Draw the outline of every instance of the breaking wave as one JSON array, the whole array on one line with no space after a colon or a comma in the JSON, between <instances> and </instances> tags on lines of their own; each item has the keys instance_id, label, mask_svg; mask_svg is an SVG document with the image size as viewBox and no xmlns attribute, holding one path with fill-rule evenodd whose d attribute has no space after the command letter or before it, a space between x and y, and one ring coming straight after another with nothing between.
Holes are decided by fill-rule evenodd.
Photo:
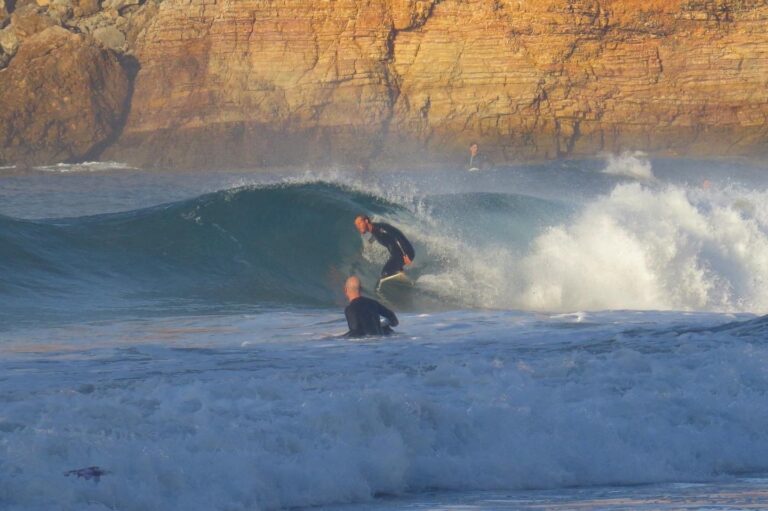
<instances>
[{"instance_id":1,"label":"breaking wave","mask_svg":"<svg viewBox=\"0 0 768 511\"><path fill-rule=\"evenodd\" d=\"M348 274L359 274L370 288L386 256L376 245L364 245L352 224L353 216L362 212L399 226L416 245L417 259L410 273L417 281L417 289L444 306L558 311L628 309L727 311L768 311L768 296L763 292L768 276L768 213L766 192L731 189L714 191L667 185L622 184L581 206L510 193L465 193L398 198L324 181L297 181L274 185L240 187L141 210L86 217L32 221L0 216L0 298L10 301L3 314L53 303L65 304L73 300L96 307L127 307L136 299L176 303L332 306L342 303L341 285Z\"/></svg>"}]
</instances>

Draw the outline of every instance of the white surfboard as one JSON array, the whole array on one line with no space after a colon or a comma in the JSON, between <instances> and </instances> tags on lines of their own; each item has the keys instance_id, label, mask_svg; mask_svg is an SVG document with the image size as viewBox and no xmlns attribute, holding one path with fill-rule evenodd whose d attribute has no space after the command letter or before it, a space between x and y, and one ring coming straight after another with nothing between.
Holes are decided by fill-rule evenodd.
<instances>
[{"instance_id":1,"label":"white surfboard","mask_svg":"<svg viewBox=\"0 0 768 511\"><path fill-rule=\"evenodd\" d=\"M376 287L376 293L384 304L396 310L410 309L413 305L415 287L413 281L407 277L403 271L399 273L380 279Z\"/></svg>"},{"instance_id":2,"label":"white surfboard","mask_svg":"<svg viewBox=\"0 0 768 511\"><path fill-rule=\"evenodd\" d=\"M402 271L397 273L380 279L377 285L377 291L384 291L388 289L407 287L412 287L414 284L412 280L408 278L406 274Z\"/></svg>"}]
</instances>

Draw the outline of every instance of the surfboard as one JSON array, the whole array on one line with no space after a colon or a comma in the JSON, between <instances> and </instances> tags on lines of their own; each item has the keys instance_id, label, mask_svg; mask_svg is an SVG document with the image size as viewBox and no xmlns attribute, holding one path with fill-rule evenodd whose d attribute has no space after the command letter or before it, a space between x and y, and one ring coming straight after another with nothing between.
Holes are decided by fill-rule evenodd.
<instances>
[{"instance_id":1,"label":"surfboard","mask_svg":"<svg viewBox=\"0 0 768 511\"><path fill-rule=\"evenodd\" d=\"M403 271L396 274L380 279L376 286L376 292L386 305L399 309L412 307L414 284Z\"/></svg>"},{"instance_id":2,"label":"surfboard","mask_svg":"<svg viewBox=\"0 0 768 511\"><path fill-rule=\"evenodd\" d=\"M411 287L415 284L409 279L405 273L401 271L395 274L379 279L376 287L377 291L379 291L401 287Z\"/></svg>"},{"instance_id":3,"label":"surfboard","mask_svg":"<svg viewBox=\"0 0 768 511\"><path fill-rule=\"evenodd\" d=\"M481 170L480 168L476 167L472 167L467 170L470 172L476 172Z\"/></svg>"}]
</instances>

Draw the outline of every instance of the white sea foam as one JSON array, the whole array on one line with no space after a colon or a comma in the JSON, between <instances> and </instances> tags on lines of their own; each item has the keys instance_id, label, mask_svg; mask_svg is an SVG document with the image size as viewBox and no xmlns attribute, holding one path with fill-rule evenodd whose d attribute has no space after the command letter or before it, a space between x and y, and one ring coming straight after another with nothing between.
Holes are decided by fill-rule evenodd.
<instances>
[{"instance_id":1,"label":"white sea foam","mask_svg":"<svg viewBox=\"0 0 768 511\"><path fill-rule=\"evenodd\" d=\"M96 172L114 170L136 170L136 168L124 163L109 161L90 161L88 162L74 163L70 164L64 163L60 163L53 165L42 166L34 167L35 170L60 173L81 172Z\"/></svg>"},{"instance_id":2,"label":"white sea foam","mask_svg":"<svg viewBox=\"0 0 768 511\"><path fill-rule=\"evenodd\" d=\"M609 154L605 154L606 166L601 172L608 174L627 177L639 180L650 181L655 179L652 169L652 165L646 154L640 151L626 151L619 155Z\"/></svg>"},{"instance_id":3,"label":"white sea foam","mask_svg":"<svg viewBox=\"0 0 768 511\"><path fill-rule=\"evenodd\" d=\"M148 320L125 329L129 338L113 339L114 349L3 358L2 409L0 416L0 503L5 510L116 509L260 510L369 500L375 495L434 490L520 489L703 480L768 469L768 407L764 406L768 352L756 326L729 333L708 328L728 318L618 313L586 314L579 319L526 314L460 312L402 317L406 337L358 342L318 339L341 326L340 315L300 313L270 317L204 319L165 331ZM67 470L95 465L109 471L99 483L63 476ZM74 334L81 341L90 334L81 326ZM278 343L271 338L277 331L284 339Z\"/></svg>"},{"instance_id":4,"label":"white sea foam","mask_svg":"<svg viewBox=\"0 0 768 511\"><path fill-rule=\"evenodd\" d=\"M448 271L428 273L420 279L420 283L448 296L460 296L464 303L489 307L557 311L624 309L737 311L768 312L768 296L765 292L768 271L768 193L731 188L714 191L684 188L672 185L651 188L636 184L618 185L610 194L594 199L566 223L551 226L536 237L529 247L511 246L503 240L489 240L484 246L474 246L428 227L410 232L448 260Z\"/></svg>"}]
</instances>

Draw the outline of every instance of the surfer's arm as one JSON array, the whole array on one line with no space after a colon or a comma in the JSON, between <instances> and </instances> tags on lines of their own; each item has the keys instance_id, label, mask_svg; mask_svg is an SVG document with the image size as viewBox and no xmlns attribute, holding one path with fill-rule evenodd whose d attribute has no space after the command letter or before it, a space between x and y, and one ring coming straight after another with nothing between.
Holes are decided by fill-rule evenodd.
<instances>
[{"instance_id":1,"label":"surfer's arm","mask_svg":"<svg viewBox=\"0 0 768 511\"><path fill-rule=\"evenodd\" d=\"M399 240L397 244L401 251L403 261L405 265L409 265L413 262L411 258L403 247Z\"/></svg>"},{"instance_id":2,"label":"surfer's arm","mask_svg":"<svg viewBox=\"0 0 768 511\"><path fill-rule=\"evenodd\" d=\"M415 254L413 248L406 238L404 236L396 242L402 254L403 261L405 265L410 265Z\"/></svg>"},{"instance_id":3,"label":"surfer's arm","mask_svg":"<svg viewBox=\"0 0 768 511\"><path fill-rule=\"evenodd\" d=\"M377 302L378 306L378 314L383 317L386 318L390 326L398 326L399 322L394 312Z\"/></svg>"},{"instance_id":4,"label":"surfer's arm","mask_svg":"<svg viewBox=\"0 0 768 511\"><path fill-rule=\"evenodd\" d=\"M392 235L394 239L396 245L400 251L404 262L406 265L410 265L415 255L415 252L412 245L402 232L392 227L393 232Z\"/></svg>"}]
</instances>

